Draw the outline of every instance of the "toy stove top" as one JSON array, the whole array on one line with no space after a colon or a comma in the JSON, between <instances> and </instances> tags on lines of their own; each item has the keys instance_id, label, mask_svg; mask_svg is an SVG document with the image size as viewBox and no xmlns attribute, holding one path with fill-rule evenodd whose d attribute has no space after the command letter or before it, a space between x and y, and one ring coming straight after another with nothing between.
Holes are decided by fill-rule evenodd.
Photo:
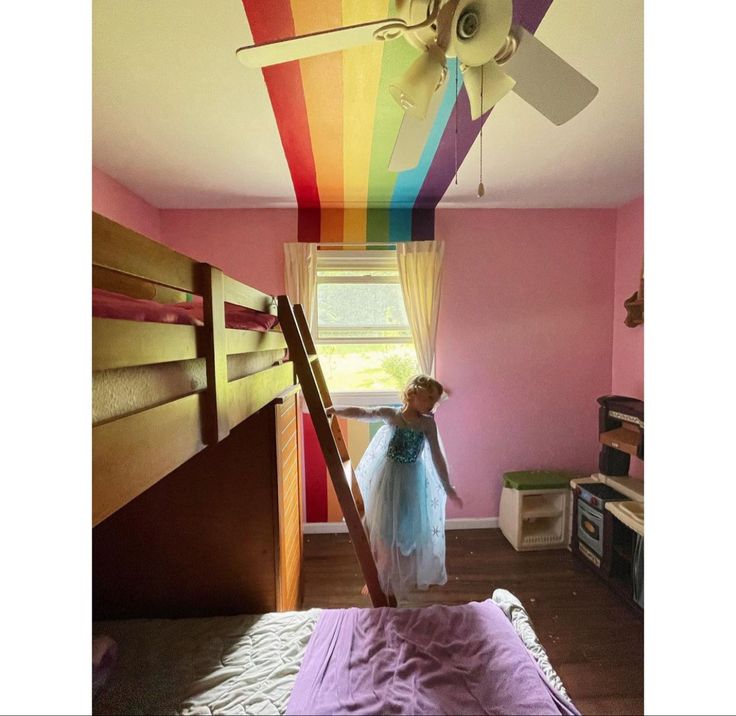
<instances>
[{"instance_id":1,"label":"toy stove top","mask_svg":"<svg viewBox=\"0 0 736 716\"><path fill-rule=\"evenodd\" d=\"M603 505L609 501L625 501L630 499L610 486L603 483L596 482L594 483L584 483L578 485L579 491L579 498L588 504L600 510L603 510Z\"/></svg>"}]
</instances>

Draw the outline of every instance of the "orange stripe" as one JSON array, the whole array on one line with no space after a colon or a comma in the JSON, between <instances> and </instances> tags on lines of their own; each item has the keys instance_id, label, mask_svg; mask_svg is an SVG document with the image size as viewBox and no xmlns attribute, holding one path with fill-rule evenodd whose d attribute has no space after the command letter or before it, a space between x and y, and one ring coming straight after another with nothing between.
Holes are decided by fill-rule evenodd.
<instances>
[{"instance_id":1,"label":"orange stripe","mask_svg":"<svg viewBox=\"0 0 736 716\"><path fill-rule=\"evenodd\" d=\"M331 480L328 472L325 473L327 484L327 522L341 522L343 515Z\"/></svg>"},{"instance_id":2,"label":"orange stripe","mask_svg":"<svg viewBox=\"0 0 736 716\"><path fill-rule=\"evenodd\" d=\"M343 207L343 98L342 53L336 52L301 60L300 64L317 180L322 208ZM342 0L323 0L317 5L311 0L291 0L291 4L295 33L299 35L342 26ZM331 216L327 221L327 228L331 230L332 222Z\"/></svg>"},{"instance_id":3,"label":"orange stripe","mask_svg":"<svg viewBox=\"0 0 736 716\"><path fill-rule=\"evenodd\" d=\"M323 242L342 242L344 233L343 216L343 208L323 208L321 211L321 231L320 240Z\"/></svg>"}]
</instances>

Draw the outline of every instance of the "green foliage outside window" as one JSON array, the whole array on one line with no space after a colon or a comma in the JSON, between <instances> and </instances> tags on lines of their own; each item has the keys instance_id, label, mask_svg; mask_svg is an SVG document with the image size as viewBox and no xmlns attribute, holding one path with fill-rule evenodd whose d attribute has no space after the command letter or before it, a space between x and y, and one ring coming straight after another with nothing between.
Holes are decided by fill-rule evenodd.
<instances>
[{"instance_id":1,"label":"green foliage outside window","mask_svg":"<svg viewBox=\"0 0 736 716\"><path fill-rule=\"evenodd\" d=\"M419 371L413 346L409 344L323 344L317 346L321 364L331 391L335 392L348 391L397 391L404 387L409 378Z\"/></svg>"}]
</instances>

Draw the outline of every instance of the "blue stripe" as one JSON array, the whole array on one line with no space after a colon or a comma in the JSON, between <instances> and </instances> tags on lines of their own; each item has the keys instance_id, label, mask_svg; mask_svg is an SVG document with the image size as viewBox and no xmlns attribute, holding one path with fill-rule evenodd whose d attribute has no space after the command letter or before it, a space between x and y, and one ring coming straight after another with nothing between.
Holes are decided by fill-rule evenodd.
<instances>
[{"instance_id":1,"label":"blue stripe","mask_svg":"<svg viewBox=\"0 0 736 716\"><path fill-rule=\"evenodd\" d=\"M389 218L389 241L393 242L412 241L412 209L408 208L391 208Z\"/></svg>"},{"instance_id":2,"label":"blue stripe","mask_svg":"<svg viewBox=\"0 0 736 716\"><path fill-rule=\"evenodd\" d=\"M413 207L418 194L423 184L430 167L457 98L455 83L455 72L458 67L456 58L449 58L447 64L448 72L447 81L448 85L437 115L418 164L415 168L400 173L397 178L391 200L392 206L405 208ZM458 77L457 88L458 92L463 87L462 77L458 70ZM392 241L402 239L394 239L392 230ZM392 225L393 219L394 208L392 209ZM405 225L402 220L401 226Z\"/></svg>"}]
</instances>

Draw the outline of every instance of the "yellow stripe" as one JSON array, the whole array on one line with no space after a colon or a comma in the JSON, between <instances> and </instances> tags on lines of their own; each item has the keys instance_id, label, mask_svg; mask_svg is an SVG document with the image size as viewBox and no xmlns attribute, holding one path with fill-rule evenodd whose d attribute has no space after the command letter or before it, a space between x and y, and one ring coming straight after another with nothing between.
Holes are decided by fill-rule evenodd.
<instances>
[{"instance_id":1,"label":"yellow stripe","mask_svg":"<svg viewBox=\"0 0 736 716\"><path fill-rule=\"evenodd\" d=\"M354 469L357 466L365 451L370 441L370 422L351 421L347 438L348 449Z\"/></svg>"},{"instance_id":2,"label":"yellow stripe","mask_svg":"<svg viewBox=\"0 0 736 716\"><path fill-rule=\"evenodd\" d=\"M367 212L366 208L346 208L344 211L344 242L349 243L366 243L366 232Z\"/></svg>"},{"instance_id":3,"label":"yellow stripe","mask_svg":"<svg viewBox=\"0 0 736 716\"><path fill-rule=\"evenodd\" d=\"M364 243L366 239L366 214L370 161L377 97L384 43L376 41L370 45L351 49L343 52L343 101L344 107L343 124L344 188L344 203L351 210L344 213L344 242ZM344 25L358 24L389 17L389 0L342 0L342 16Z\"/></svg>"}]
</instances>

